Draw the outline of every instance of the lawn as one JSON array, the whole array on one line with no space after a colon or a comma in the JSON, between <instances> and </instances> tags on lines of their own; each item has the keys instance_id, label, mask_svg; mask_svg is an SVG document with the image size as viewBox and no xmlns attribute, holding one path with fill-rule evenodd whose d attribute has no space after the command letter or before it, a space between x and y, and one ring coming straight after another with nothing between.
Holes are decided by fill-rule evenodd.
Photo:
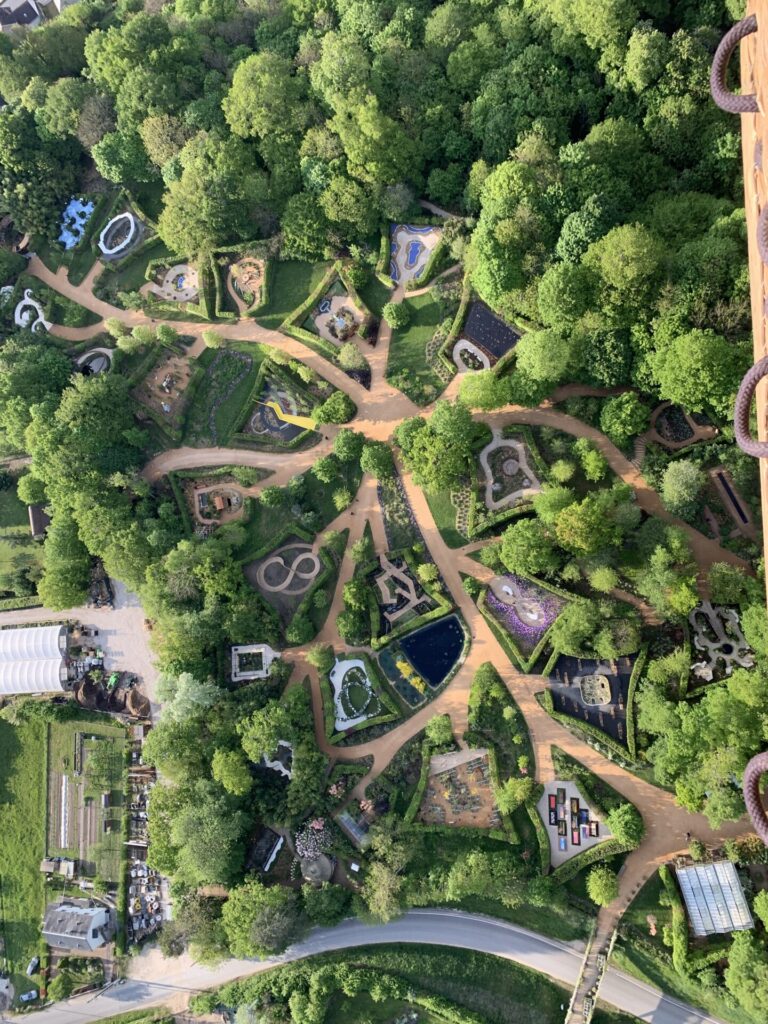
<instances>
[{"instance_id":1,"label":"lawn","mask_svg":"<svg viewBox=\"0 0 768 1024\"><path fill-rule=\"evenodd\" d=\"M136 292L146 283L145 271L150 260L170 258L168 247L157 237L147 247L138 249L135 253L129 255L119 264L107 263L94 288L94 293L101 299L117 304L116 297L118 292Z\"/></svg>"},{"instance_id":2,"label":"lawn","mask_svg":"<svg viewBox=\"0 0 768 1024\"><path fill-rule=\"evenodd\" d=\"M409 325L402 330L393 330L387 368L387 379L418 404L426 405L440 394L445 386L428 364L426 350L428 345L441 321L441 306L428 292L403 301L412 316Z\"/></svg>"},{"instance_id":3,"label":"lawn","mask_svg":"<svg viewBox=\"0 0 768 1024\"><path fill-rule=\"evenodd\" d=\"M278 968L274 982L285 991L290 991L290 981L300 970L304 987L307 970L317 972L336 964L339 978L360 969L381 976L389 975L413 990L413 1001L418 1004L419 998L430 995L441 997L456 1005L450 1020L462 1020L461 1010L474 1012L489 1024L551 1024L564 1018L561 1006L568 1003L570 991L541 974L499 957L461 949L413 944L389 944L357 947L353 950L317 956L304 964ZM366 991L347 998L337 989L333 993L324 1020L325 1024L360 1024L364 1021L392 1024L400 1005L397 1001L370 1002ZM251 999L250 985L260 994L265 983L263 978L236 982L203 998L207 1005L213 998L226 1005L241 1006ZM598 1007L593 1019L596 1024L632 1024L633 1018ZM441 1021L440 1016L418 1007L419 1023Z\"/></svg>"},{"instance_id":4,"label":"lawn","mask_svg":"<svg viewBox=\"0 0 768 1024\"><path fill-rule=\"evenodd\" d=\"M38 867L46 851L46 806L47 724L39 720L27 721L14 726L0 719L0 804L2 808L2 828L0 832L0 882L2 889L2 929L11 978L18 995L33 987L24 974L29 959L40 952L41 942L39 928L45 902L44 879Z\"/></svg>"},{"instance_id":5,"label":"lawn","mask_svg":"<svg viewBox=\"0 0 768 1024\"><path fill-rule=\"evenodd\" d=\"M435 493L424 492L426 498L437 527L447 546L451 548L460 548L469 541L456 528L456 509L452 503L449 489Z\"/></svg>"},{"instance_id":6,"label":"lawn","mask_svg":"<svg viewBox=\"0 0 768 1024\"><path fill-rule=\"evenodd\" d=\"M318 285L328 269L328 263L311 264L301 261L279 261L274 264L270 286L269 302L258 314L257 319L263 326L274 329L278 328L288 315L302 303Z\"/></svg>"},{"instance_id":7,"label":"lawn","mask_svg":"<svg viewBox=\"0 0 768 1024\"><path fill-rule=\"evenodd\" d=\"M242 343L228 346L218 350L207 349L197 358L197 367L204 367L205 373L189 386L195 390L189 395L185 418L183 443L195 446L225 445L243 420L244 408L253 390L261 362L268 353L268 349L256 343ZM250 365L240 359L239 354L250 359Z\"/></svg>"},{"instance_id":8,"label":"lawn","mask_svg":"<svg viewBox=\"0 0 768 1024\"><path fill-rule=\"evenodd\" d=\"M392 293L392 289L388 287L373 274L365 286L358 290L361 299L376 318L380 318L382 313L383 306L389 301Z\"/></svg>"},{"instance_id":9,"label":"lawn","mask_svg":"<svg viewBox=\"0 0 768 1024\"><path fill-rule=\"evenodd\" d=\"M642 980L655 987L663 989L669 995L704 1010L708 1013L732 1024L764 1024L764 1022L724 1000L718 990L712 991L705 988L696 978L679 974L671 965L651 956L644 950L622 941L615 947L612 957L612 964L627 973Z\"/></svg>"},{"instance_id":10,"label":"lawn","mask_svg":"<svg viewBox=\"0 0 768 1024\"><path fill-rule=\"evenodd\" d=\"M27 506L17 497L16 482L15 478L9 486L0 490L0 587L3 579L18 569L35 566L42 571L43 561L43 545L31 539Z\"/></svg>"}]
</instances>

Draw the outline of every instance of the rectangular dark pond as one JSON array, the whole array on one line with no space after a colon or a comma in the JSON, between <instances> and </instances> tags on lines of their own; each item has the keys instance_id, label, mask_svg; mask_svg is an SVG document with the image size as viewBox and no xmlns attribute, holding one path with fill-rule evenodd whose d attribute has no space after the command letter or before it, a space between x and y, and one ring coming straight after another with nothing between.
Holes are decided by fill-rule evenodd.
<instances>
[{"instance_id":1,"label":"rectangular dark pond","mask_svg":"<svg viewBox=\"0 0 768 1024\"><path fill-rule=\"evenodd\" d=\"M461 336L474 342L480 346L490 355L499 359L515 345L520 337L520 333L508 325L491 310L484 302L477 300L471 303L466 321Z\"/></svg>"},{"instance_id":2,"label":"rectangular dark pond","mask_svg":"<svg viewBox=\"0 0 768 1024\"><path fill-rule=\"evenodd\" d=\"M464 635L462 627L456 615L450 615L422 628L400 639L399 643L408 660L419 674L432 688L436 688L444 681L459 658L464 642Z\"/></svg>"}]
</instances>

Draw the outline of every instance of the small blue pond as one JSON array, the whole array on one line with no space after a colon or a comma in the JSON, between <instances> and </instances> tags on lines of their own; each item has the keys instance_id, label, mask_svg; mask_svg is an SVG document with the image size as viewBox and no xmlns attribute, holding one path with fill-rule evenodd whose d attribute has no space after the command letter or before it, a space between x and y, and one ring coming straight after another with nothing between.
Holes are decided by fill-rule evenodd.
<instances>
[{"instance_id":1,"label":"small blue pond","mask_svg":"<svg viewBox=\"0 0 768 1024\"><path fill-rule=\"evenodd\" d=\"M425 249L423 243L419 240L412 240L408 242L406 249L406 267L409 269L413 269L418 262Z\"/></svg>"},{"instance_id":2,"label":"small blue pond","mask_svg":"<svg viewBox=\"0 0 768 1024\"><path fill-rule=\"evenodd\" d=\"M464 643L464 633L456 615L450 615L400 639L399 643L408 660L423 679L433 688L437 688L445 679L458 660Z\"/></svg>"},{"instance_id":3,"label":"small blue pond","mask_svg":"<svg viewBox=\"0 0 768 1024\"><path fill-rule=\"evenodd\" d=\"M80 198L73 197L69 202L62 215L60 235L58 239L67 250L74 248L80 241L84 234L84 229L94 210L94 205L93 201L83 202Z\"/></svg>"}]
</instances>

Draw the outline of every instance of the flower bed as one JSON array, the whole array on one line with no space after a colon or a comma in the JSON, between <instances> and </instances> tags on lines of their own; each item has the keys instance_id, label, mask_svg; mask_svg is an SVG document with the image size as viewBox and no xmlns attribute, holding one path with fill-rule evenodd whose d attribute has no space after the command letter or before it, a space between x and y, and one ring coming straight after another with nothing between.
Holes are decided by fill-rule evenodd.
<instances>
[{"instance_id":1,"label":"flower bed","mask_svg":"<svg viewBox=\"0 0 768 1024\"><path fill-rule=\"evenodd\" d=\"M566 604L565 599L518 575L510 574L500 578L495 589L509 590L509 604L499 598L491 587L488 590L484 604L494 617L513 638L517 647L525 657L530 657L544 635L559 616Z\"/></svg>"}]
</instances>

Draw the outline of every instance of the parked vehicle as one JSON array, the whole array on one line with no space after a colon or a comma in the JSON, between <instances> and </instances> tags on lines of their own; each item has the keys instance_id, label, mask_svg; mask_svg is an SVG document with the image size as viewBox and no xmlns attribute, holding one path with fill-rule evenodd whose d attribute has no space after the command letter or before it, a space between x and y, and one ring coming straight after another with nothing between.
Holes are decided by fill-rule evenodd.
<instances>
[{"instance_id":1,"label":"parked vehicle","mask_svg":"<svg viewBox=\"0 0 768 1024\"><path fill-rule=\"evenodd\" d=\"M36 955L29 963L26 969L26 975L31 977L35 973L36 973L40 965L40 958Z\"/></svg>"},{"instance_id":2,"label":"parked vehicle","mask_svg":"<svg viewBox=\"0 0 768 1024\"><path fill-rule=\"evenodd\" d=\"M19 1000L22 1003L28 1003L33 1001L38 998L38 991L34 989L20 995Z\"/></svg>"}]
</instances>

